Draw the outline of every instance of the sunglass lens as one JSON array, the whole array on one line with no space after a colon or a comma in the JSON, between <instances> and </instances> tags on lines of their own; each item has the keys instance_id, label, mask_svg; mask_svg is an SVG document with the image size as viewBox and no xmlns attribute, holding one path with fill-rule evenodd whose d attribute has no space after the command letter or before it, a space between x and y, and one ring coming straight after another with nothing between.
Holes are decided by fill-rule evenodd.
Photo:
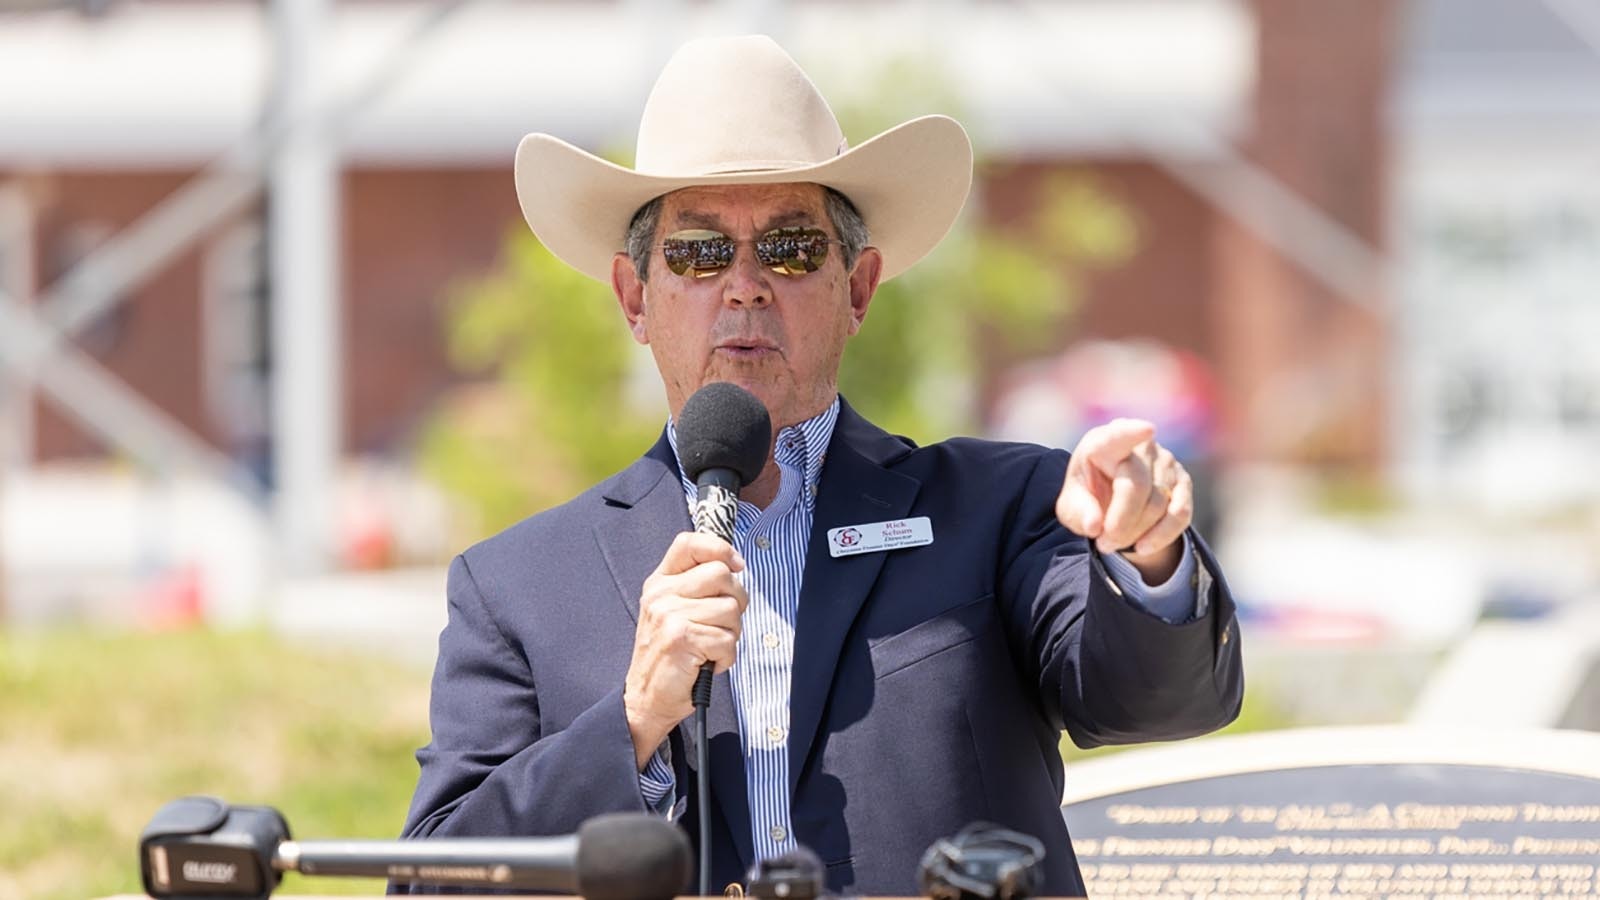
<instances>
[{"instance_id":1,"label":"sunglass lens","mask_svg":"<svg viewBox=\"0 0 1600 900\"><path fill-rule=\"evenodd\" d=\"M713 276L731 264L736 254L736 244L732 239L720 233L707 230L690 230L673 233L662 242L663 254L668 267L675 275L688 275L698 278Z\"/></svg>"},{"instance_id":2,"label":"sunglass lens","mask_svg":"<svg viewBox=\"0 0 1600 900\"><path fill-rule=\"evenodd\" d=\"M829 243L826 233L814 228L783 228L768 232L756 240L756 253L761 263L785 275L797 275L816 271L825 261Z\"/></svg>"},{"instance_id":3,"label":"sunglass lens","mask_svg":"<svg viewBox=\"0 0 1600 900\"><path fill-rule=\"evenodd\" d=\"M703 278L713 276L731 265L737 253L737 241L718 232L706 230L687 230L673 233L662 242L662 251L669 270L676 275ZM826 233L816 228L791 227L769 231L755 240L755 252L760 263L781 274L793 276L815 271L825 262L830 241Z\"/></svg>"}]
</instances>

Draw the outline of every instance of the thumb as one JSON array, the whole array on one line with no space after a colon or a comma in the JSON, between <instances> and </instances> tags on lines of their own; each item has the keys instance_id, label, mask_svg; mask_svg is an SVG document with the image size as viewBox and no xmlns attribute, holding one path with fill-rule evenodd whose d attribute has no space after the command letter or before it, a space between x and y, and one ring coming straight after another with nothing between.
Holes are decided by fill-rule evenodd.
<instances>
[{"instance_id":1,"label":"thumb","mask_svg":"<svg viewBox=\"0 0 1600 900\"><path fill-rule=\"evenodd\" d=\"M1100 536L1104 526L1104 516L1099 503L1087 486L1077 479L1069 478L1064 486L1056 506L1057 516L1062 525L1077 534L1091 540Z\"/></svg>"}]
</instances>

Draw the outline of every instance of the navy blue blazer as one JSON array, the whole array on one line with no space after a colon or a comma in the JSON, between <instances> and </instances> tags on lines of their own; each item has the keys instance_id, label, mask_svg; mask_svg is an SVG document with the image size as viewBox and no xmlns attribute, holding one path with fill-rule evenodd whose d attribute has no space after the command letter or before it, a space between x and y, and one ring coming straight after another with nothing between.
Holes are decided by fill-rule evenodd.
<instances>
[{"instance_id":1,"label":"navy blue blazer","mask_svg":"<svg viewBox=\"0 0 1600 900\"><path fill-rule=\"evenodd\" d=\"M793 835L826 863L830 889L864 894L913 895L919 858L929 843L981 819L1036 835L1046 844L1044 895L1079 895L1084 890L1059 807L1064 775L1057 742L1063 729L1081 746L1183 738L1218 728L1236 716L1243 692L1235 609L1209 550L1195 539L1202 563L1216 577L1205 617L1171 625L1116 595L1089 544L1060 526L1053 513L1069 455L1031 445L956 439L921 448L884 432L842 404L820 483L798 610L791 692L790 779ZM571 833L594 814L644 810L622 699L643 583L677 533L692 529L675 460L664 436L641 460L563 506L541 513L467 550L450 566L448 623L441 635L431 701L432 741L417 753L421 771L404 836L532 836ZM733 700L725 673L716 677L710 715L714 886L742 880L752 862L751 825ZM833 559L825 543L829 528L917 516L931 518L932 545ZM670 737L680 796L694 797L693 739L688 722ZM692 802L682 822L693 840L699 831Z\"/></svg>"}]
</instances>

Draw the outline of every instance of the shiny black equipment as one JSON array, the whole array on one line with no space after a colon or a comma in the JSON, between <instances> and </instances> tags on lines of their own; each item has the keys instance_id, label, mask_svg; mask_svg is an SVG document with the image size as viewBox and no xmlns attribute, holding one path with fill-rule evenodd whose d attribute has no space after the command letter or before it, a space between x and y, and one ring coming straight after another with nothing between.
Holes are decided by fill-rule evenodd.
<instances>
[{"instance_id":1,"label":"shiny black equipment","mask_svg":"<svg viewBox=\"0 0 1600 900\"><path fill-rule=\"evenodd\" d=\"M1039 864L1045 853L1043 843L1029 835L981 822L968 825L953 837L936 841L924 854L919 870L919 882L924 894L936 900L1019 900L1034 895L1040 886L1042 872Z\"/></svg>"}]
</instances>

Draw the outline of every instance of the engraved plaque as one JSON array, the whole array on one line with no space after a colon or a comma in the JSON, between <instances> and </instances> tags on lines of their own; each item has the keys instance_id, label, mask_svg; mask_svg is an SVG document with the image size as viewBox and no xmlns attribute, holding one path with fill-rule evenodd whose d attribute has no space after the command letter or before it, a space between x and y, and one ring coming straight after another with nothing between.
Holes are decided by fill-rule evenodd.
<instances>
[{"instance_id":1,"label":"engraved plaque","mask_svg":"<svg viewBox=\"0 0 1600 900\"><path fill-rule=\"evenodd\" d=\"M1104 778L1091 769L1077 790L1063 807L1090 896L1373 897L1591 896L1600 892L1600 735L1551 732L1518 735L1541 744L1518 746L1502 736L1476 746L1456 744L1463 735L1397 730L1348 729L1194 743L1199 765L1177 748L1124 754ZM1163 768L1175 776L1168 783L1155 783ZM1068 768L1069 784L1081 774Z\"/></svg>"}]
</instances>

